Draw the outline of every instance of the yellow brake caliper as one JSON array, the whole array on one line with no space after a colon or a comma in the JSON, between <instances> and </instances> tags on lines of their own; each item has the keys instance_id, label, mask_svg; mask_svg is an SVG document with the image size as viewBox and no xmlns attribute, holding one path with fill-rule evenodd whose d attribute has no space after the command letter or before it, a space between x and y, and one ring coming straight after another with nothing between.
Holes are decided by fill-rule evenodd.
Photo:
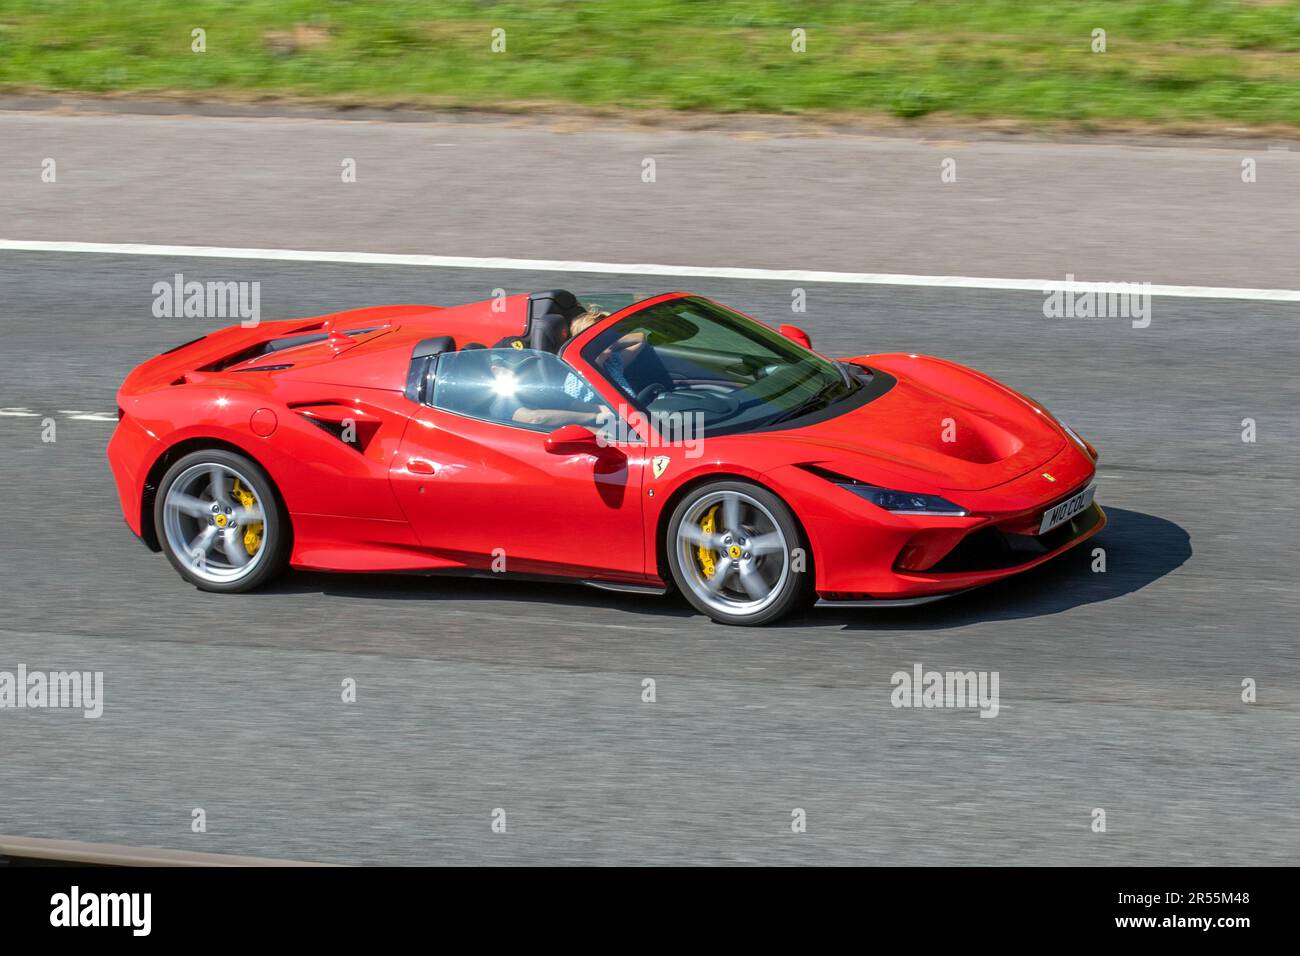
<instances>
[{"instance_id":1,"label":"yellow brake caliper","mask_svg":"<svg viewBox=\"0 0 1300 956\"><path fill-rule=\"evenodd\" d=\"M251 556L256 554L261 545L263 532L263 522L253 522L246 526L243 541L247 553ZM256 503L256 497L249 491L241 487L240 480L236 479L233 484L232 495L244 508L252 508Z\"/></svg>"},{"instance_id":2,"label":"yellow brake caliper","mask_svg":"<svg viewBox=\"0 0 1300 956\"><path fill-rule=\"evenodd\" d=\"M716 552L703 546L698 546L697 551L701 568L706 578L712 578L715 572ZM708 511L700 524L701 529L707 534L713 534L716 530L716 514L720 505L716 505Z\"/></svg>"}]
</instances>

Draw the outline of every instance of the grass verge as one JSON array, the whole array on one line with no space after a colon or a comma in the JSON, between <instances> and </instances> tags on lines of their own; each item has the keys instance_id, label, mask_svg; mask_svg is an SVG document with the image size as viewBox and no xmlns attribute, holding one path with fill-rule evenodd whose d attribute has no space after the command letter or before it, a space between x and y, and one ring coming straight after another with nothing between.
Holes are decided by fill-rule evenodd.
<instances>
[{"instance_id":1,"label":"grass verge","mask_svg":"<svg viewBox=\"0 0 1300 956\"><path fill-rule=\"evenodd\" d=\"M478 0L358 2L348 0L134 0L123 4L86 0L0 0L0 90L141 94L174 92L237 96L280 95L355 104L489 107L520 102L721 112L882 114L1057 122L1122 121L1149 124L1300 125L1300 2L1269 0L1085 0L1075 3L1034 0L886 0L882 2L755 0ZM1105 52L1094 52L1094 30L1105 30ZM204 30L205 52L194 52L194 30ZM796 53L796 29L805 31L806 49Z\"/></svg>"}]
</instances>

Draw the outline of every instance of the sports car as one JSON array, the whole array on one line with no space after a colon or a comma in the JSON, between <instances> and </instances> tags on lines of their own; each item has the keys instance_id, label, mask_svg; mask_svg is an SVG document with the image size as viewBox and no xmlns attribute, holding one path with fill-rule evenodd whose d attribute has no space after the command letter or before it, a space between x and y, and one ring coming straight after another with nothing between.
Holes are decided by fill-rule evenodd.
<instances>
[{"instance_id":1,"label":"sports car","mask_svg":"<svg viewBox=\"0 0 1300 956\"><path fill-rule=\"evenodd\" d=\"M610 590L661 594L675 588L700 612L726 624L755 625L773 621L802 604L867 607L922 603L1008 577L1052 559L1098 532L1107 519L1095 499L1096 448L1033 400L967 366L918 354L870 354L835 360L815 352L805 332L791 325L775 329L698 294L666 293L602 313L563 289L454 306L396 305L219 330L149 359L130 373L118 393L119 419L107 452L128 527L193 585L211 592L239 592L263 585L288 567L329 571L504 575L567 580Z\"/></svg>"}]
</instances>

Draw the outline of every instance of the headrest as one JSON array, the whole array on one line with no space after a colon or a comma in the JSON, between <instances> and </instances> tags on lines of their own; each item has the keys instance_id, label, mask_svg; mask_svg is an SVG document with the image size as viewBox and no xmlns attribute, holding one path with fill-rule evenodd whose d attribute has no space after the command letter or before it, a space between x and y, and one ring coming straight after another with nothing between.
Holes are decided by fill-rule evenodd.
<instances>
[{"instance_id":1,"label":"headrest","mask_svg":"<svg viewBox=\"0 0 1300 956\"><path fill-rule=\"evenodd\" d=\"M549 313L533 319L529 335L529 347L537 351L556 352L568 337L569 327L569 319L565 315L557 313Z\"/></svg>"},{"instance_id":2,"label":"headrest","mask_svg":"<svg viewBox=\"0 0 1300 956\"><path fill-rule=\"evenodd\" d=\"M529 319L530 324L540 317L553 313L561 316L566 319L571 319L584 311L584 307L573 293L566 290L558 289L534 293L530 297Z\"/></svg>"},{"instance_id":3,"label":"headrest","mask_svg":"<svg viewBox=\"0 0 1300 956\"><path fill-rule=\"evenodd\" d=\"M425 339L419 342L414 348L412 358L421 358L454 350L455 346L453 337L444 335Z\"/></svg>"}]
</instances>

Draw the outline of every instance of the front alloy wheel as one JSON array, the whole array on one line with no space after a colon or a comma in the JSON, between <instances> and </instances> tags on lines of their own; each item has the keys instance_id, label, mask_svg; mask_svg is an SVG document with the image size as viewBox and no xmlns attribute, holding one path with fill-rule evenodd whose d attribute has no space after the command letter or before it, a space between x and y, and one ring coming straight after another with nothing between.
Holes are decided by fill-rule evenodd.
<instances>
[{"instance_id":1,"label":"front alloy wheel","mask_svg":"<svg viewBox=\"0 0 1300 956\"><path fill-rule=\"evenodd\" d=\"M677 506L669 523L667 549L673 578L690 603L713 619L724 623L747 625L764 624L783 616L807 596L811 579L801 533L787 506L770 491L747 482L717 481L697 488Z\"/></svg>"}]
</instances>

